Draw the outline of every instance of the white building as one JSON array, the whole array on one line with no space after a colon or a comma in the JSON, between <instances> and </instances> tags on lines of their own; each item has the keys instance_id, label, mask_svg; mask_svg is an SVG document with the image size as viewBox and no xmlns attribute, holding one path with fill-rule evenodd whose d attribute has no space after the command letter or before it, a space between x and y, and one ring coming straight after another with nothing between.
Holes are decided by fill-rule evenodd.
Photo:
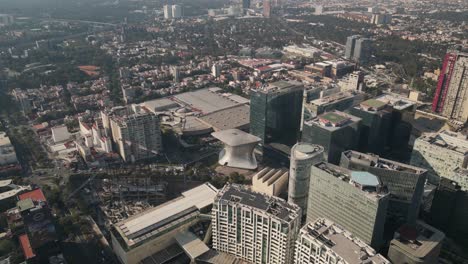
<instances>
[{"instance_id":1,"label":"white building","mask_svg":"<svg viewBox=\"0 0 468 264\"><path fill-rule=\"evenodd\" d=\"M287 187L289 175L288 171L283 169L275 169L267 167L256 173L252 178L252 191L257 192L263 193L267 195L274 196L280 196L284 192L285 192Z\"/></svg>"},{"instance_id":2,"label":"white building","mask_svg":"<svg viewBox=\"0 0 468 264\"><path fill-rule=\"evenodd\" d=\"M181 18L182 16L182 7L179 5L172 5L172 18Z\"/></svg>"},{"instance_id":3,"label":"white building","mask_svg":"<svg viewBox=\"0 0 468 264\"><path fill-rule=\"evenodd\" d=\"M172 6L170 5L164 5L163 10L164 14L164 18L167 19L172 19Z\"/></svg>"},{"instance_id":4,"label":"white building","mask_svg":"<svg viewBox=\"0 0 468 264\"><path fill-rule=\"evenodd\" d=\"M182 196L155 207L149 209L143 212L113 225L111 232L112 243L112 247L115 253L123 264L134 264L141 263L142 260L176 243L177 236L188 230L190 226L198 222L201 210L209 209L218 190L209 183L206 183L182 193Z\"/></svg>"},{"instance_id":5,"label":"white building","mask_svg":"<svg viewBox=\"0 0 468 264\"><path fill-rule=\"evenodd\" d=\"M439 133L427 133L416 139L412 152L410 164L419 167L423 168L428 170L428 179L431 183L436 184L440 181L440 177L451 178L456 168L466 169L468 164L468 142L467 137L461 134L447 131L443 131Z\"/></svg>"},{"instance_id":6,"label":"white building","mask_svg":"<svg viewBox=\"0 0 468 264\"><path fill-rule=\"evenodd\" d=\"M212 211L213 241L213 248L219 251L231 254L251 263L257 264L268 263L275 263L288 264L292 263L294 251L294 244L300 227L301 215L301 210L297 205L289 204L280 198L268 196L260 193L253 192L240 185L228 184L221 190L215 198Z\"/></svg>"},{"instance_id":7,"label":"white building","mask_svg":"<svg viewBox=\"0 0 468 264\"><path fill-rule=\"evenodd\" d=\"M324 160L324 148L319 145L314 145L306 143L297 143L291 149L289 186L288 189L288 202L293 203L301 207L303 215L305 215L307 211L307 204L311 171L311 166Z\"/></svg>"},{"instance_id":8,"label":"white building","mask_svg":"<svg viewBox=\"0 0 468 264\"><path fill-rule=\"evenodd\" d=\"M16 163L18 162L15 150L9 138L6 134L5 132L0 132L0 166L2 166Z\"/></svg>"},{"instance_id":9,"label":"white building","mask_svg":"<svg viewBox=\"0 0 468 264\"><path fill-rule=\"evenodd\" d=\"M220 77L221 73L221 65L219 64L214 64L212 67L212 75L216 78Z\"/></svg>"},{"instance_id":10,"label":"white building","mask_svg":"<svg viewBox=\"0 0 468 264\"><path fill-rule=\"evenodd\" d=\"M300 230L296 244L294 264L332 264L336 263L351 264L392 264L381 255L376 253L374 249L340 226L329 220L324 218L319 218L314 221L307 224Z\"/></svg>"},{"instance_id":11,"label":"white building","mask_svg":"<svg viewBox=\"0 0 468 264\"><path fill-rule=\"evenodd\" d=\"M256 169L258 165L255 156L253 152L257 145L261 140L260 138L237 129L230 129L212 133L212 136L216 138L221 141L224 145L224 149L220 152L219 157L219 164L225 166L237 168L248 169Z\"/></svg>"},{"instance_id":12,"label":"white building","mask_svg":"<svg viewBox=\"0 0 468 264\"><path fill-rule=\"evenodd\" d=\"M71 135L68 131L68 130L67 126L63 125L59 126L56 126L51 128L52 136L54 143L57 143L65 141L70 139Z\"/></svg>"}]
</instances>

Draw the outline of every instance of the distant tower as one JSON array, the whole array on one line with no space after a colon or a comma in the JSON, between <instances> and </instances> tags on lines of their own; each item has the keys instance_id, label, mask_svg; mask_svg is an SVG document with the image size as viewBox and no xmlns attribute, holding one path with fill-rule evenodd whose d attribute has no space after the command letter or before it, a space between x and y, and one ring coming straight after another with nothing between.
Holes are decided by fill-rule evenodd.
<instances>
[{"instance_id":1,"label":"distant tower","mask_svg":"<svg viewBox=\"0 0 468 264\"><path fill-rule=\"evenodd\" d=\"M175 83L179 83L180 81L180 71L178 67L176 66L175 65L172 69L172 73L174 80Z\"/></svg>"},{"instance_id":2,"label":"distant tower","mask_svg":"<svg viewBox=\"0 0 468 264\"><path fill-rule=\"evenodd\" d=\"M182 16L182 7L179 5L173 5L172 8L172 17L175 18L181 18Z\"/></svg>"},{"instance_id":3,"label":"distant tower","mask_svg":"<svg viewBox=\"0 0 468 264\"><path fill-rule=\"evenodd\" d=\"M324 160L324 148L319 145L315 145L307 143L298 143L293 146L291 150L289 183L288 192L288 203L293 203L301 207L303 215L306 215L307 209L307 203L311 170L311 166Z\"/></svg>"},{"instance_id":4,"label":"distant tower","mask_svg":"<svg viewBox=\"0 0 468 264\"><path fill-rule=\"evenodd\" d=\"M216 78L220 77L221 73L221 65L219 64L214 64L212 67L212 75Z\"/></svg>"},{"instance_id":5,"label":"distant tower","mask_svg":"<svg viewBox=\"0 0 468 264\"><path fill-rule=\"evenodd\" d=\"M271 0L263 0L263 16L267 18L270 18L271 16Z\"/></svg>"},{"instance_id":6,"label":"distant tower","mask_svg":"<svg viewBox=\"0 0 468 264\"><path fill-rule=\"evenodd\" d=\"M456 120L464 123L468 121L468 53L467 53L454 50L447 53L444 59L442 69L440 74L436 91L433 99L432 110L448 118Z\"/></svg>"},{"instance_id":7,"label":"distant tower","mask_svg":"<svg viewBox=\"0 0 468 264\"><path fill-rule=\"evenodd\" d=\"M251 2L250 0L242 0L242 8L246 9L250 8Z\"/></svg>"},{"instance_id":8,"label":"distant tower","mask_svg":"<svg viewBox=\"0 0 468 264\"><path fill-rule=\"evenodd\" d=\"M345 54L345 58L350 60L352 59L354 55L354 51L356 43L356 40L360 38L360 36L356 35L352 35L354 36L350 36L347 38Z\"/></svg>"},{"instance_id":9,"label":"distant tower","mask_svg":"<svg viewBox=\"0 0 468 264\"><path fill-rule=\"evenodd\" d=\"M164 18L167 19L171 19L172 17L172 7L169 5L164 5L163 9L164 13Z\"/></svg>"}]
</instances>

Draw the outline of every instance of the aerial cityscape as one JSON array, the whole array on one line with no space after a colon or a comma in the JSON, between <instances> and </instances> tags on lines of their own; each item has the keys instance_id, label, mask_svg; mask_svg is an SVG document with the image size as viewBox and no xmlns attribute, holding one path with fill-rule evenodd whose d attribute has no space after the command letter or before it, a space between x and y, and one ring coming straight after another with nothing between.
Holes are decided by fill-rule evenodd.
<instances>
[{"instance_id":1,"label":"aerial cityscape","mask_svg":"<svg viewBox=\"0 0 468 264\"><path fill-rule=\"evenodd\" d=\"M0 2L0 264L416 264L468 264L468 0L30 0L4 0Z\"/></svg>"}]
</instances>

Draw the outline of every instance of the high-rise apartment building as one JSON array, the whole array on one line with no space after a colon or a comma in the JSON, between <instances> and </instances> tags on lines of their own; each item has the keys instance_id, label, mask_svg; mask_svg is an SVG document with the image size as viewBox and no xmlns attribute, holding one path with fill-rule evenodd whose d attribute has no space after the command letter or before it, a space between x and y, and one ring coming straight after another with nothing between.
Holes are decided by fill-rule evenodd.
<instances>
[{"instance_id":1,"label":"high-rise apartment building","mask_svg":"<svg viewBox=\"0 0 468 264\"><path fill-rule=\"evenodd\" d=\"M280 263L288 264L292 263L294 252L294 247L301 221L301 209L296 205L290 204L279 198L270 196L260 193L253 192L240 185L232 184L227 184L218 194L214 200L212 212L213 239L213 248L219 251L228 253L236 256L251 263L259 264L268 263Z\"/></svg>"},{"instance_id":2,"label":"high-rise apartment building","mask_svg":"<svg viewBox=\"0 0 468 264\"><path fill-rule=\"evenodd\" d=\"M278 81L251 91L250 112L250 133L262 139L259 145L263 146L269 143L274 142L292 145L296 143L300 128L303 96L303 86L300 82L292 81Z\"/></svg>"},{"instance_id":3,"label":"high-rise apartment building","mask_svg":"<svg viewBox=\"0 0 468 264\"><path fill-rule=\"evenodd\" d=\"M148 110L144 107L137 105L132 105L128 107L117 107L102 113L103 119L103 125L105 130L110 130L115 144L120 155L125 162L132 162L144 159L152 158L159 154L162 150L160 126L159 118L153 113Z\"/></svg>"},{"instance_id":4,"label":"high-rise apartment building","mask_svg":"<svg viewBox=\"0 0 468 264\"><path fill-rule=\"evenodd\" d=\"M181 18L182 16L182 7L179 5L172 5L172 18Z\"/></svg>"},{"instance_id":5,"label":"high-rise apartment building","mask_svg":"<svg viewBox=\"0 0 468 264\"><path fill-rule=\"evenodd\" d=\"M361 64L364 64L368 62L372 54L372 40L367 38L364 38L358 35L352 35L354 36L349 36L347 39L345 50L345 58L351 60L353 60Z\"/></svg>"},{"instance_id":6,"label":"high-rise apartment building","mask_svg":"<svg viewBox=\"0 0 468 264\"><path fill-rule=\"evenodd\" d=\"M306 215L307 209L307 204L309 188L311 166L324 160L324 150L322 146L305 143L297 143L292 147L290 157L290 167L288 191L288 202L293 203L301 207L303 215Z\"/></svg>"},{"instance_id":7,"label":"high-rise apartment building","mask_svg":"<svg viewBox=\"0 0 468 264\"><path fill-rule=\"evenodd\" d=\"M270 18L271 16L272 11L272 7L271 0L263 0L263 16L267 18Z\"/></svg>"},{"instance_id":8,"label":"high-rise apartment building","mask_svg":"<svg viewBox=\"0 0 468 264\"><path fill-rule=\"evenodd\" d=\"M342 263L390 264L390 262L381 255L376 253L374 249L358 238L353 235L352 233L341 226L325 218L319 218L309 223L300 230L296 244L294 264L327 264Z\"/></svg>"},{"instance_id":9,"label":"high-rise apartment building","mask_svg":"<svg viewBox=\"0 0 468 264\"><path fill-rule=\"evenodd\" d=\"M171 19L172 17L172 6L170 5L165 5L163 6L164 18L167 19Z\"/></svg>"},{"instance_id":10,"label":"high-rise apartment building","mask_svg":"<svg viewBox=\"0 0 468 264\"><path fill-rule=\"evenodd\" d=\"M349 60L353 59L354 52L356 44L356 40L360 38L360 36L358 35L348 36L345 48L345 58Z\"/></svg>"},{"instance_id":11,"label":"high-rise apartment building","mask_svg":"<svg viewBox=\"0 0 468 264\"><path fill-rule=\"evenodd\" d=\"M219 64L213 64L211 68L212 76L216 78L220 77L221 73L222 66Z\"/></svg>"},{"instance_id":12,"label":"high-rise apartment building","mask_svg":"<svg viewBox=\"0 0 468 264\"><path fill-rule=\"evenodd\" d=\"M438 184L441 177L450 178L456 168L466 169L468 165L468 142L467 137L461 134L448 131L444 131L437 133L430 133L424 134L415 140L414 146L411 156L410 164L428 170L428 181L434 184Z\"/></svg>"},{"instance_id":13,"label":"high-rise apartment building","mask_svg":"<svg viewBox=\"0 0 468 264\"><path fill-rule=\"evenodd\" d=\"M180 69L176 66L175 65L172 69L172 73L174 80L175 83L179 83L180 81Z\"/></svg>"},{"instance_id":14,"label":"high-rise apartment building","mask_svg":"<svg viewBox=\"0 0 468 264\"><path fill-rule=\"evenodd\" d=\"M424 169L390 160L381 158L377 155L360 153L355 151L347 151L342 154L340 166L355 171L367 171L377 176L387 188L391 195L387 211L386 230L386 234L392 236L398 227L404 224L414 225L418 216L424 189L427 171Z\"/></svg>"},{"instance_id":15,"label":"high-rise apartment building","mask_svg":"<svg viewBox=\"0 0 468 264\"><path fill-rule=\"evenodd\" d=\"M360 125L361 119L343 112L335 111L322 114L313 119L304 121L302 135L302 141L323 146L326 160L331 163L338 164L340 160L342 152L349 149L356 149L360 131Z\"/></svg>"},{"instance_id":16,"label":"high-rise apartment building","mask_svg":"<svg viewBox=\"0 0 468 264\"><path fill-rule=\"evenodd\" d=\"M371 57L372 53L372 40L368 38L360 38L356 40L356 42L353 57L354 61L360 63L360 64L364 64L368 63Z\"/></svg>"},{"instance_id":17,"label":"high-rise apartment building","mask_svg":"<svg viewBox=\"0 0 468 264\"><path fill-rule=\"evenodd\" d=\"M441 72L439 76L437 88L433 99L432 110L450 119L456 120L465 123L468 121L468 53L465 53L457 51L449 51L445 56Z\"/></svg>"},{"instance_id":18,"label":"high-rise apartment building","mask_svg":"<svg viewBox=\"0 0 468 264\"><path fill-rule=\"evenodd\" d=\"M363 241L378 250L383 245L383 237L388 205L390 196L387 190L378 177L370 173L353 171L327 163L323 162L312 166L309 193L307 217L307 222L311 222L315 221L319 218L327 218L345 228L351 232Z\"/></svg>"}]
</instances>

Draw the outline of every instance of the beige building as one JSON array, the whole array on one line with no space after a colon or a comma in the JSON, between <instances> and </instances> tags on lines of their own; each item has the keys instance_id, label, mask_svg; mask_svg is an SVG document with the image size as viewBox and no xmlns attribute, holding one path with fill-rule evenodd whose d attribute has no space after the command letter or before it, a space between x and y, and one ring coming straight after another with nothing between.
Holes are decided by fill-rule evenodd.
<instances>
[{"instance_id":1,"label":"beige building","mask_svg":"<svg viewBox=\"0 0 468 264\"><path fill-rule=\"evenodd\" d=\"M300 227L301 215L301 209L296 205L288 203L282 199L251 191L242 185L228 184L219 192L214 201L212 212L213 239L213 249L234 255L241 259L254 264L272 263L291 264L293 258L295 241Z\"/></svg>"},{"instance_id":2,"label":"beige building","mask_svg":"<svg viewBox=\"0 0 468 264\"><path fill-rule=\"evenodd\" d=\"M396 232L393 240L391 240L388 255L389 260L393 263L422 264L435 264L439 263L438 258L442 246L442 242L445 237L444 233L420 221L419 220L415 227L405 226L401 227L400 230Z\"/></svg>"},{"instance_id":3,"label":"beige building","mask_svg":"<svg viewBox=\"0 0 468 264\"><path fill-rule=\"evenodd\" d=\"M324 218L319 218L309 223L300 230L296 243L294 264L332 264L336 263L351 264L392 264L381 255L377 254L375 250L348 231L334 222Z\"/></svg>"},{"instance_id":4,"label":"beige building","mask_svg":"<svg viewBox=\"0 0 468 264\"><path fill-rule=\"evenodd\" d=\"M466 169L468 164L468 142L467 137L461 134L448 131L444 131L437 133L427 133L416 139L412 152L410 164L419 167L423 168L428 170L428 180L432 183L437 184L441 177L451 178L456 168Z\"/></svg>"},{"instance_id":5,"label":"beige building","mask_svg":"<svg viewBox=\"0 0 468 264\"><path fill-rule=\"evenodd\" d=\"M278 196L286 191L289 175L288 171L283 169L275 169L267 167L256 173L252 178L252 190L255 192L263 193L267 195L274 196Z\"/></svg>"},{"instance_id":6,"label":"beige building","mask_svg":"<svg viewBox=\"0 0 468 264\"><path fill-rule=\"evenodd\" d=\"M144 107L137 105L132 105L128 107L117 107L106 112L102 112L103 127L105 132L112 134L112 138L117 147L117 151L125 162L131 162L154 157L162 152L162 147L159 117Z\"/></svg>"},{"instance_id":7,"label":"beige building","mask_svg":"<svg viewBox=\"0 0 468 264\"><path fill-rule=\"evenodd\" d=\"M136 264L155 253L160 251L177 242L176 240L179 234L184 233L191 226L199 221L200 213L208 210L211 206L218 190L208 183L202 185L182 193L182 196L158 206L145 211L113 225L111 230L112 246L115 253L123 264Z\"/></svg>"}]
</instances>

